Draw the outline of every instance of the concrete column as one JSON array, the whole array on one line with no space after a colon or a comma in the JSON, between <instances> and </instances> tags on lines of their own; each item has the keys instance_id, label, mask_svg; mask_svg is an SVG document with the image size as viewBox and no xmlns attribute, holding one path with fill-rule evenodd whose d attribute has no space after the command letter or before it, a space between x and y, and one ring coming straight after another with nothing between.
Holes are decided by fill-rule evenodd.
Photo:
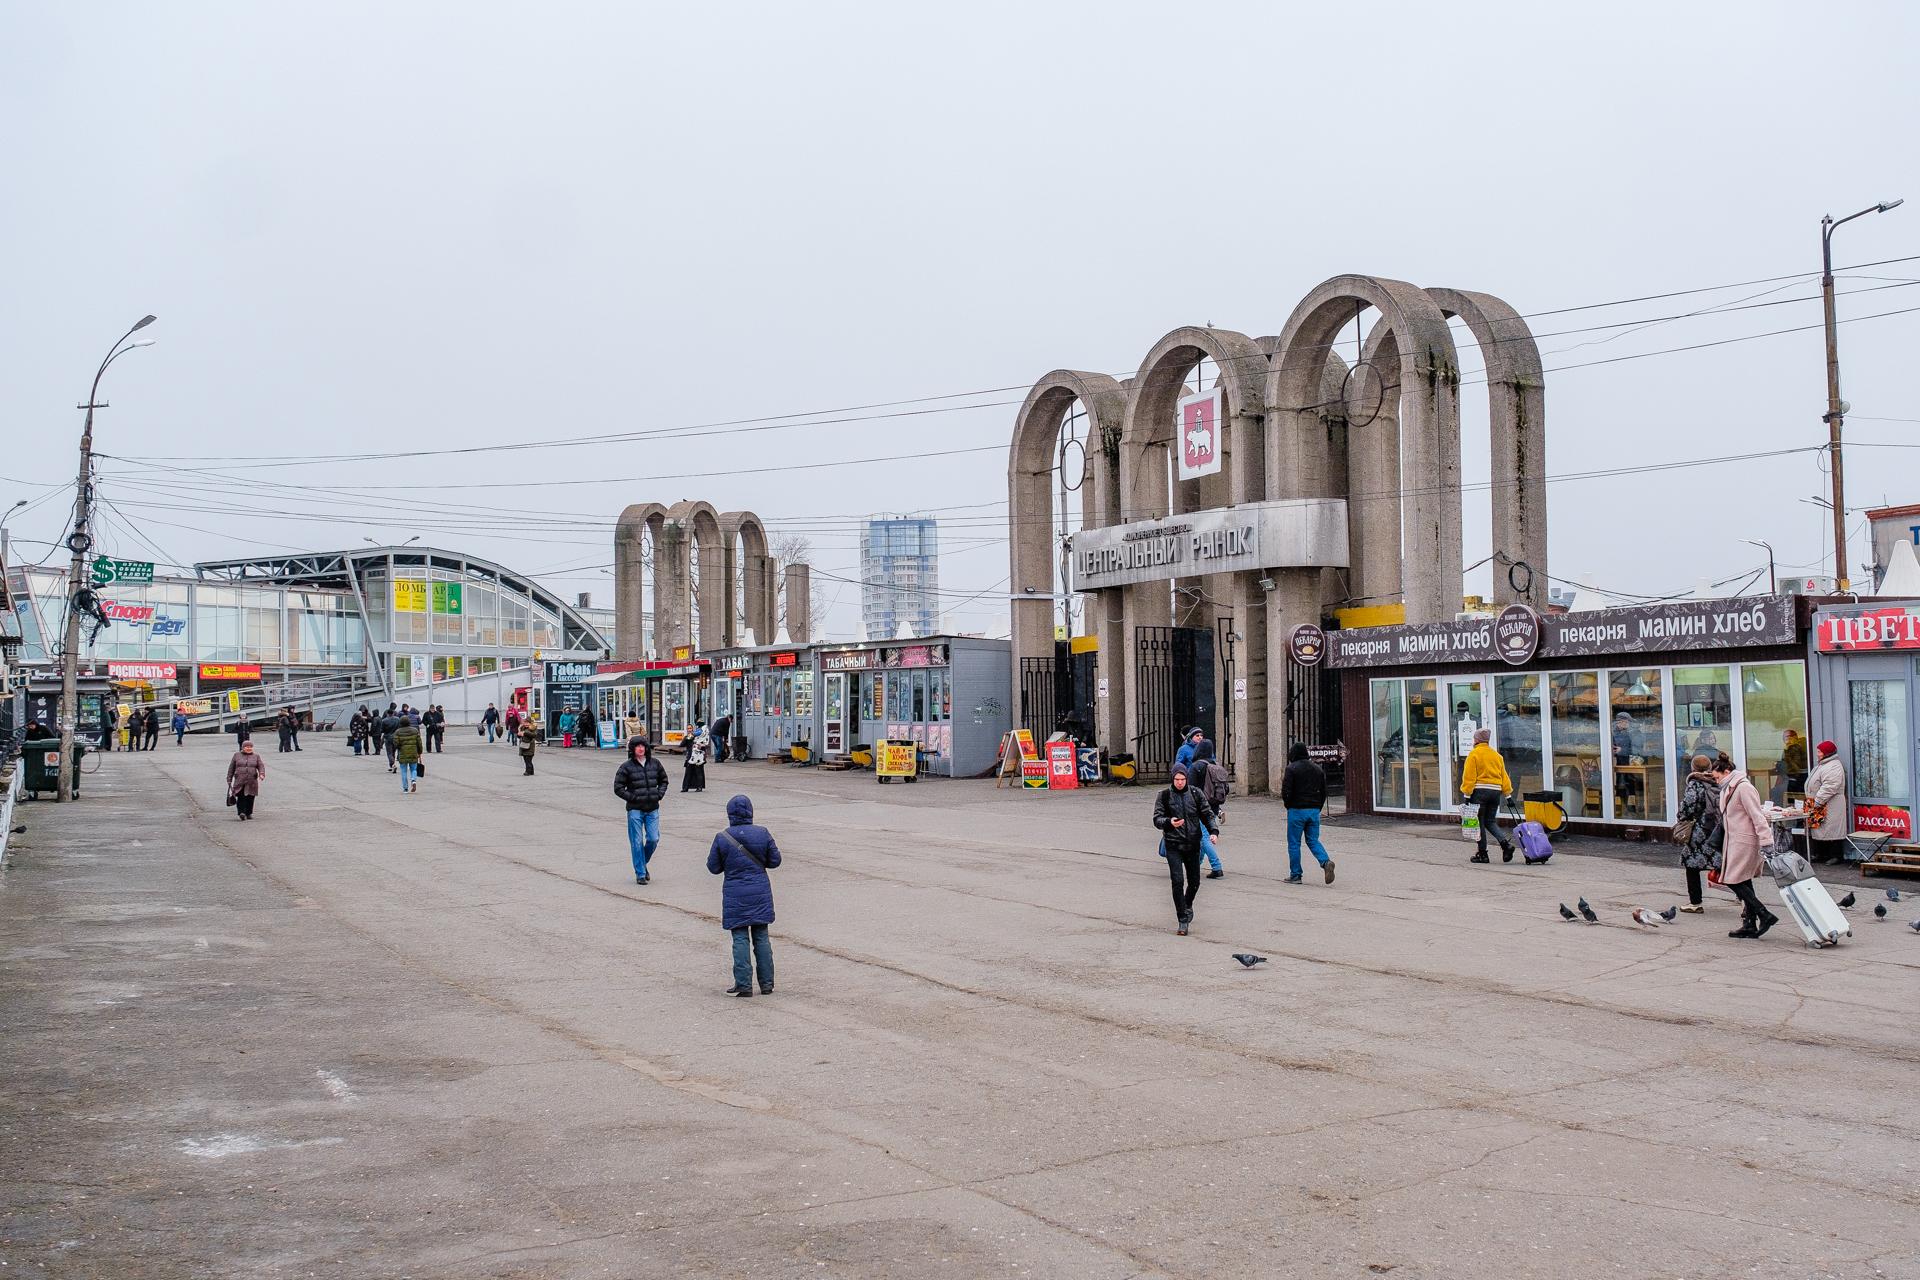
<instances>
[{"instance_id":1,"label":"concrete column","mask_svg":"<svg viewBox=\"0 0 1920 1280\"><path fill-rule=\"evenodd\" d=\"M811 637L810 602L810 566L802 561L785 565L786 627L789 637L796 645L808 643Z\"/></svg>"},{"instance_id":2,"label":"concrete column","mask_svg":"<svg viewBox=\"0 0 1920 1280\"><path fill-rule=\"evenodd\" d=\"M744 625L752 633L756 643L761 645L770 644L775 630L772 606L772 593L775 583L775 564L772 556L749 554L745 557L744 574L745 614Z\"/></svg>"},{"instance_id":3,"label":"concrete column","mask_svg":"<svg viewBox=\"0 0 1920 1280\"><path fill-rule=\"evenodd\" d=\"M1098 740L1110 752L1130 752L1132 748L1128 728L1131 698L1132 651L1125 624L1123 590L1111 588L1088 595L1089 634L1097 636L1099 643L1094 704L1095 732ZM1100 680L1106 681L1107 695L1104 699L1097 696Z\"/></svg>"},{"instance_id":4,"label":"concrete column","mask_svg":"<svg viewBox=\"0 0 1920 1280\"><path fill-rule=\"evenodd\" d=\"M699 631L697 643L699 652L708 652L726 643L731 607L730 576L727 572L727 558L723 545L717 543L710 546L704 540L699 546Z\"/></svg>"},{"instance_id":5,"label":"concrete column","mask_svg":"<svg viewBox=\"0 0 1920 1280\"><path fill-rule=\"evenodd\" d=\"M1302 623L1320 621L1321 605L1319 590L1321 572L1317 569L1284 569L1270 571L1268 576L1276 583L1275 590L1268 594L1263 612L1266 629L1264 649L1266 667L1262 684L1267 700L1265 711L1265 771L1268 791L1278 793L1281 788L1289 743L1286 719L1286 682L1289 669L1288 641L1293 628Z\"/></svg>"},{"instance_id":6,"label":"concrete column","mask_svg":"<svg viewBox=\"0 0 1920 1280\"><path fill-rule=\"evenodd\" d=\"M1401 390L1401 487L1408 491L1403 508L1404 588L1408 623L1450 621L1460 605L1463 558L1460 533L1458 419L1453 373L1422 356L1415 361L1415 379Z\"/></svg>"},{"instance_id":7,"label":"concrete column","mask_svg":"<svg viewBox=\"0 0 1920 1280\"><path fill-rule=\"evenodd\" d=\"M1544 387L1538 378L1521 378L1489 384L1492 425L1492 547L1529 566L1533 574L1525 592L1513 590L1505 564L1494 564L1493 599L1497 604L1528 603L1538 610L1545 607L1548 581L1545 467Z\"/></svg>"},{"instance_id":8,"label":"concrete column","mask_svg":"<svg viewBox=\"0 0 1920 1280\"><path fill-rule=\"evenodd\" d=\"M615 646L618 658L632 660L644 657L644 591L643 528L617 530L615 537Z\"/></svg>"},{"instance_id":9,"label":"concrete column","mask_svg":"<svg viewBox=\"0 0 1920 1280\"><path fill-rule=\"evenodd\" d=\"M690 539L685 526L675 522L665 522L656 534L654 549L654 636L656 653L663 658L669 656L674 648L690 644Z\"/></svg>"},{"instance_id":10,"label":"concrete column","mask_svg":"<svg viewBox=\"0 0 1920 1280\"><path fill-rule=\"evenodd\" d=\"M1350 412L1371 413L1374 395L1380 396L1377 416L1367 423L1350 422L1346 439L1351 565L1349 594L1364 605L1385 605L1400 600L1402 585L1401 429L1398 390L1387 390L1380 381L1399 367L1398 345L1390 337L1375 350L1373 372L1362 375L1370 385L1357 388Z\"/></svg>"}]
</instances>

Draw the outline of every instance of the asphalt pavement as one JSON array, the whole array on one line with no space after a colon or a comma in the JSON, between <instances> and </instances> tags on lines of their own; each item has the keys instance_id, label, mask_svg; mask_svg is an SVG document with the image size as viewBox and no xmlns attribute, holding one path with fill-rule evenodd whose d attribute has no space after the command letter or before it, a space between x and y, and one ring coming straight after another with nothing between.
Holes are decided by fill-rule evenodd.
<instances>
[{"instance_id":1,"label":"asphalt pavement","mask_svg":"<svg viewBox=\"0 0 1920 1280\"><path fill-rule=\"evenodd\" d=\"M1786 921L1760 942L1731 941L1732 899L1655 930L1627 914L1683 900L1673 859L1574 841L1546 867L1474 866L1449 830L1378 821L1330 826L1337 882L1284 885L1284 811L1264 800L1230 805L1223 880L1204 882L1192 937L1178 938L1144 789L1052 795L930 779L911 786L758 762L710 766L706 794L671 794L651 887L633 884L610 752L544 751L530 779L510 750L455 732L414 795L335 736L306 734L300 755L273 752L255 822L223 806L223 742L105 757L76 805L29 804L0 883L0 1275L20 1277L1213 1277L1920 1276L1920 933L1920 891L1874 920L1883 882L1867 882L1841 947L1812 952ZM746 792L781 844L773 996L729 999L729 947L704 855L732 794ZM1556 908L1584 895L1602 922L1566 924Z\"/></svg>"}]
</instances>

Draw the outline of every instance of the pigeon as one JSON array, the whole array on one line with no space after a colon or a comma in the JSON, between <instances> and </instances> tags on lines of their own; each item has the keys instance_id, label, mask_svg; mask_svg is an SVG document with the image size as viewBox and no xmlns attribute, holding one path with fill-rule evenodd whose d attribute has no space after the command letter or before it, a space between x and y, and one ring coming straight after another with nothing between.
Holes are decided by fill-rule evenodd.
<instances>
[{"instance_id":1,"label":"pigeon","mask_svg":"<svg viewBox=\"0 0 1920 1280\"><path fill-rule=\"evenodd\" d=\"M1888 887L1885 892L1888 900L1896 902L1900 901L1902 896L1900 891L1896 888Z\"/></svg>"},{"instance_id":2,"label":"pigeon","mask_svg":"<svg viewBox=\"0 0 1920 1280\"><path fill-rule=\"evenodd\" d=\"M1916 933L1920 933L1920 919L1917 919L1910 922L1910 926Z\"/></svg>"},{"instance_id":3,"label":"pigeon","mask_svg":"<svg viewBox=\"0 0 1920 1280\"><path fill-rule=\"evenodd\" d=\"M1644 926L1658 928L1661 922L1660 917L1651 911L1643 907L1637 907L1632 910L1631 917L1636 923Z\"/></svg>"},{"instance_id":4,"label":"pigeon","mask_svg":"<svg viewBox=\"0 0 1920 1280\"><path fill-rule=\"evenodd\" d=\"M1559 906L1559 911L1564 920L1571 921L1577 918L1575 912L1567 907L1563 902Z\"/></svg>"},{"instance_id":5,"label":"pigeon","mask_svg":"<svg viewBox=\"0 0 1920 1280\"><path fill-rule=\"evenodd\" d=\"M1888 913L1885 903L1875 905L1873 913L1877 920L1884 921Z\"/></svg>"},{"instance_id":6,"label":"pigeon","mask_svg":"<svg viewBox=\"0 0 1920 1280\"><path fill-rule=\"evenodd\" d=\"M1266 961L1268 957L1246 953L1233 953L1233 958L1239 962L1243 967L1251 968Z\"/></svg>"},{"instance_id":7,"label":"pigeon","mask_svg":"<svg viewBox=\"0 0 1920 1280\"><path fill-rule=\"evenodd\" d=\"M1850 891L1836 904L1841 908L1849 908L1855 905L1857 899L1854 892Z\"/></svg>"},{"instance_id":8,"label":"pigeon","mask_svg":"<svg viewBox=\"0 0 1920 1280\"><path fill-rule=\"evenodd\" d=\"M1673 923L1677 918L1679 911L1678 904L1664 911L1658 913L1661 919L1667 923Z\"/></svg>"},{"instance_id":9,"label":"pigeon","mask_svg":"<svg viewBox=\"0 0 1920 1280\"><path fill-rule=\"evenodd\" d=\"M1581 916L1589 923L1598 923L1598 916L1584 897L1581 897L1576 905Z\"/></svg>"}]
</instances>

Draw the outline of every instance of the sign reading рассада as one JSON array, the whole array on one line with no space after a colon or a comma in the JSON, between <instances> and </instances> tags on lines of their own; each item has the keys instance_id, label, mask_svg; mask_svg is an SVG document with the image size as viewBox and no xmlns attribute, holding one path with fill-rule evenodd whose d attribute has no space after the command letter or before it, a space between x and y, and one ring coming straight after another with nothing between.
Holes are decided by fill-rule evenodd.
<instances>
[{"instance_id":1,"label":"sign reading \u0440\u0430\u0441\u0441\u0430\u0434\u0430","mask_svg":"<svg viewBox=\"0 0 1920 1280\"><path fill-rule=\"evenodd\" d=\"M1072 538L1073 587L1080 592L1155 580L1272 568L1346 566L1348 555L1345 500L1335 499L1300 499L1256 503L1081 531Z\"/></svg>"}]
</instances>

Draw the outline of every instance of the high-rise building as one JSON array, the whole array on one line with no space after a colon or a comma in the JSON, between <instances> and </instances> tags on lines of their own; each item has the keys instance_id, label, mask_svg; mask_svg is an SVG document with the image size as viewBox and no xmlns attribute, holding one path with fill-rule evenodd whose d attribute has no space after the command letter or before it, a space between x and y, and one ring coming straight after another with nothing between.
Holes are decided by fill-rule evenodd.
<instances>
[{"instance_id":1,"label":"high-rise building","mask_svg":"<svg viewBox=\"0 0 1920 1280\"><path fill-rule=\"evenodd\" d=\"M940 625L938 586L938 544L937 521L929 517L879 518L870 520L863 537L862 576L863 621L868 639L891 639L904 625L907 635L937 635Z\"/></svg>"}]
</instances>

